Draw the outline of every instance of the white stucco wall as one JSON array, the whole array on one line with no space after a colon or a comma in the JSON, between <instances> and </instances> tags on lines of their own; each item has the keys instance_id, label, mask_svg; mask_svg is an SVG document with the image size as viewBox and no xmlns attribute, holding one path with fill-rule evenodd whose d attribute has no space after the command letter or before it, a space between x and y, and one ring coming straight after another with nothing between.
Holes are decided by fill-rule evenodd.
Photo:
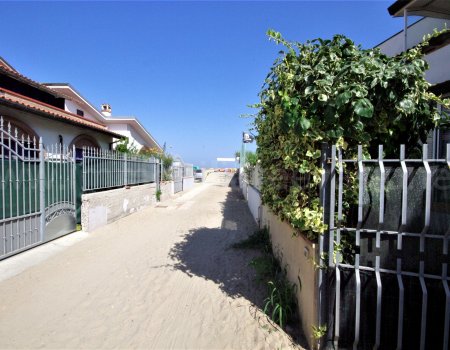
<instances>
[{"instance_id":1,"label":"white stucco wall","mask_svg":"<svg viewBox=\"0 0 450 350\"><path fill-rule=\"evenodd\" d=\"M24 123L34 130L40 138L42 137L44 145L59 144L59 135L63 136L63 143L68 146L74 138L82 134L91 136L97 140L101 148L105 149L109 149L109 143L112 142L112 137L96 131L89 129L68 124L59 121L37 116L26 112L21 112L4 106L0 106L0 115L10 116Z\"/></svg>"},{"instance_id":2,"label":"white stucco wall","mask_svg":"<svg viewBox=\"0 0 450 350\"><path fill-rule=\"evenodd\" d=\"M450 45L446 46L427 55L426 54L425 60L429 63L430 69L426 71L425 76L428 82L435 84L450 80Z\"/></svg>"},{"instance_id":3,"label":"white stucco wall","mask_svg":"<svg viewBox=\"0 0 450 350\"><path fill-rule=\"evenodd\" d=\"M186 191L194 187L194 178L192 177L185 177L182 179L183 183L183 191Z\"/></svg>"},{"instance_id":4,"label":"white stucco wall","mask_svg":"<svg viewBox=\"0 0 450 350\"><path fill-rule=\"evenodd\" d=\"M432 33L435 28L439 30L444 29L446 24L448 28L450 24L450 20L431 18L426 17L415 23L408 28L407 33L407 47L410 48L417 45L423 41L424 35ZM377 46L382 52L389 56L394 56L400 53L404 50L404 35L403 31L396 34L387 40Z\"/></svg>"},{"instance_id":5,"label":"white stucco wall","mask_svg":"<svg viewBox=\"0 0 450 350\"><path fill-rule=\"evenodd\" d=\"M145 144L145 142L139 134L135 131L133 127L129 125L124 123L125 124L110 124L108 125L108 129L129 138L130 142L131 142L136 146L138 150L142 148Z\"/></svg>"},{"instance_id":6,"label":"white stucco wall","mask_svg":"<svg viewBox=\"0 0 450 350\"><path fill-rule=\"evenodd\" d=\"M95 122L99 122L98 121L91 113L90 114L87 110L77 103L66 99L65 102L65 110L70 112L74 114L77 114L77 109L81 110L84 112L84 116L83 117L89 120L91 120Z\"/></svg>"},{"instance_id":7,"label":"white stucco wall","mask_svg":"<svg viewBox=\"0 0 450 350\"><path fill-rule=\"evenodd\" d=\"M433 84L441 83L450 79L450 45L449 45L432 52L424 57L429 64L430 68L426 72L426 80ZM424 36L431 33L436 29L441 30L450 25L450 20L431 18L424 18L410 26L407 31L407 47L410 48L415 46L422 42ZM395 35L384 42L377 46L382 52L389 56L394 56L400 54L404 49L404 33L400 32Z\"/></svg>"}]
</instances>

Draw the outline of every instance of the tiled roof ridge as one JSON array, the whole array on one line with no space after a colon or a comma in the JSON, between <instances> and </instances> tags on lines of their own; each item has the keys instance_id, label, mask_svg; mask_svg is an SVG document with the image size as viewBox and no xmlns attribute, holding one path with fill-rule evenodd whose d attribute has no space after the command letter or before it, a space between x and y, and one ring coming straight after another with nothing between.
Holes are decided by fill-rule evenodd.
<instances>
[{"instance_id":1,"label":"tiled roof ridge","mask_svg":"<svg viewBox=\"0 0 450 350\"><path fill-rule=\"evenodd\" d=\"M0 91L4 91L8 93L9 94L15 95L19 97L44 106L49 108L51 109L55 109L60 112L62 112L66 114L68 114L76 118L81 120L90 122L106 128L106 125L93 121L85 119L80 116L73 113L57 107L34 99L24 95L22 95L13 91L6 89L0 87Z\"/></svg>"},{"instance_id":2,"label":"tiled roof ridge","mask_svg":"<svg viewBox=\"0 0 450 350\"><path fill-rule=\"evenodd\" d=\"M15 103L34 110L39 111L58 118L70 121L77 124L82 125L88 126L102 131L106 131L111 134L120 135L107 129L105 125L100 124L93 121L82 118L79 116L69 112L53 106L44 103L22 95L16 93L0 87L0 92L2 92L27 100L31 102L42 106L44 108L40 108L9 97L4 95L0 94L0 99Z\"/></svg>"},{"instance_id":3,"label":"tiled roof ridge","mask_svg":"<svg viewBox=\"0 0 450 350\"><path fill-rule=\"evenodd\" d=\"M10 69L3 65L0 65L0 70L5 72L10 75L14 76L20 79L21 79L27 83L39 88L53 95L57 95L64 98L69 99L70 99L70 97L64 94L54 90L46 86L19 73L15 70Z\"/></svg>"}]
</instances>

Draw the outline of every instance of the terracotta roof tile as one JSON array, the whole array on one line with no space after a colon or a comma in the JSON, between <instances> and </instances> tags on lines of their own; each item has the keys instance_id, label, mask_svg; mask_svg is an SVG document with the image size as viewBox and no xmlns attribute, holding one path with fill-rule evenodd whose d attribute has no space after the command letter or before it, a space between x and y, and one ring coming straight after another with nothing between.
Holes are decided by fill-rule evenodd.
<instances>
[{"instance_id":1,"label":"terracotta roof tile","mask_svg":"<svg viewBox=\"0 0 450 350\"><path fill-rule=\"evenodd\" d=\"M42 112L50 116L73 123L95 129L100 131L105 132L118 138L124 137L123 136L113 132L109 131L106 126L96 122L89 120L77 115L53 106L47 104L33 99L2 88L0 88L0 100L8 101L36 111Z\"/></svg>"},{"instance_id":2,"label":"terracotta roof tile","mask_svg":"<svg viewBox=\"0 0 450 350\"><path fill-rule=\"evenodd\" d=\"M52 95L64 98L71 99L70 97L64 94L51 89L44 85L25 76L21 74L16 71L9 68L4 65L0 65L0 73L4 73L27 84L44 91Z\"/></svg>"}]
</instances>

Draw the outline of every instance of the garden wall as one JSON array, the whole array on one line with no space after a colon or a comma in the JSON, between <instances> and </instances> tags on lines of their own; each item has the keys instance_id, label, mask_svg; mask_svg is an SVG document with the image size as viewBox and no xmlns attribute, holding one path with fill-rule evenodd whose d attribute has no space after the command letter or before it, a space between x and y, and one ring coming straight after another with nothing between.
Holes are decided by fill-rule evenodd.
<instances>
[{"instance_id":1,"label":"garden wall","mask_svg":"<svg viewBox=\"0 0 450 350\"><path fill-rule=\"evenodd\" d=\"M160 201L164 201L168 199L174 195L174 182L172 181L164 181L166 182L161 182L160 185L161 194Z\"/></svg>"},{"instance_id":2,"label":"garden wall","mask_svg":"<svg viewBox=\"0 0 450 350\"><path fill-rule=\"evenodd\" d=\"M280 258L282 266L286 266L288 280L297 286L297 298L298 310L300 317L300 324L311 349L314 347L314 339L312 335L312 325L317 326L318 322L318 287L317 272L315 268L315 262L318 262L318 246L301 235L294 236L294 229L287 223L282 221L265 206L262 206L261 213L261 227L268 227L270 234L274 253Z\"/></svg>"},{"instance_id":3,"label":"garden wall","mask_svg":"<svg viewBox=\"0 0 450 350\"><path fill-rule=\"evenodd\" d=\"M261 204L260 192L246 181L241 171L239 178L240 178L240 186L244 197L247 201L250 210L253 216L260 227L268 227L270 234L274 253L280 258L282 266L286 266L288 280L297 286L297 300L298 310L300 317L300 324L311 349L315 343L312 333L312 326L318 326L318 274L315 267L319 260L318 251L318 246L301 235L294 236L294 229L287 223L282 221L265 206Z\"/></svg>"},{"instance_id":4,"label":"garden wall","mask_svg":"<svg viewBox=\"0 0 450 350\"><path fill-rule=\"evenodd\" d=\"M191 189L194 185L194 177L183 177L183 191L185 191Z\"/></svg>"},{"instance_id":5,"label":"garden wall","mask_svg":"<svg viewBox=\"0 0 450 350\"><path fill-rule=\"evenodd\" d=\"M82 231L89 232L107 224L115 221L136 211L156 203L156 183L126 187L106 191L84 194L82 195L81 216Z\"/></svg>"},{"instance_id":6,"label":"garden wall","mask_svg":"<svg viewBox=\"0 0 450 350\"><path fill-rule=\"evenodd\" d=\"M261 213L261 198L260 191L255 187L247 182L244 175L240 171L239 176L239 182L242 193L245 199L247 200L248 206L253 217L258 224L260 223Z\"/></svg>"}]
</instances>

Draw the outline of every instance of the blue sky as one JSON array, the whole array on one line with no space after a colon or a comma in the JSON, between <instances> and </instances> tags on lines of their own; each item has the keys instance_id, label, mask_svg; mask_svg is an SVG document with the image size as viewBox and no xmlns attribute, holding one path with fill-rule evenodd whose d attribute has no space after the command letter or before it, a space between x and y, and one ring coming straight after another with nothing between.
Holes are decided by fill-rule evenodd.
<instances>
[{"instance_id":1,"label":"blue sky","mask_svg":"<svg viewBox=\"0 0 450 350\"><path fill-rule=\"evenodd\" d=\"M267 40L266 31L270 28L279 31L288 39L302 41L319 37L328 38L337 33L346 35L366 48L372 47L402 29L402 19L390 17L386 9L393 1L368 1L226 2L4 2L0 2L1 22L0 55L24 75L41 82L69 82L96 106L106 102L110 103L115 116L133 115L137 117L161 144L166 142L170 152L181 156L186 161L205 166L216 166L215 157L230 157L240 148L241 132L249 128L251 120L239 116L255 112L246 106L259 101L257 96L266 75L281 48Z\"/></svg>"}]
</instances>

